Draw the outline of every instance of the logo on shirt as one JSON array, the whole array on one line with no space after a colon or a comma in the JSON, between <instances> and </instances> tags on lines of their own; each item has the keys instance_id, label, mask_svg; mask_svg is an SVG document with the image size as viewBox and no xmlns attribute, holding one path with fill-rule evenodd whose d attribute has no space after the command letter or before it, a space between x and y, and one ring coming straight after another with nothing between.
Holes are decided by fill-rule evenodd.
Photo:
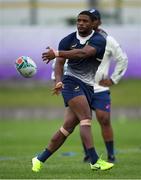
<instances>
[{"instance_id":1,"label":"logo on shirt","mask_svg":"<svg viewBox=\"0 0 141 180\"><path fill-rule=\"evenodd\" d=\"M74 91L80 91L80 87L78 86L77 85L74 89Z\"/></svg>"},{"instance_id":2,"label":"logo on shirt","mask_svg":"<svg viewBox=\"0 0 141 180\"><path fill-rule=\"evenodd\" d=\"M75 48L77 45L77 43L73 45L72 44L71 48Z\"/></svg>"}]
</instances>

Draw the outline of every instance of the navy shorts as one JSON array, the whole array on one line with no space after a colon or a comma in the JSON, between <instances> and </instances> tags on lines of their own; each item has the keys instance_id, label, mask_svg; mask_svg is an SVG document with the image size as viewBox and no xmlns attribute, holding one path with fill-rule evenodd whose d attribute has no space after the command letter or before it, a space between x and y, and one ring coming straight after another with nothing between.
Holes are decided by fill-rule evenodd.
<instances>
[{"instance_id":1,"label":"navy shorts","mask_svg":"<svg viewBox=\"0 0 141 180\"><path fill-rule=\"evenodd\" d=\"M68 101L77 96L83 95L87 98L90 108L94 110L99 109L108 112L110 112L110 93L111 92L107 91L96 93L94 93L94 89L93 86L90 86L78 79L74 77L65 75L63 79L64 88L62 90L62 95L64 100L65 106L68 106Z\"/></svg>"},{"instance_id":2,"label":"navy shorts","mask_svg":"<svg viewBox=\"0 0 141 180\"><path fill-rule=\"evenodd\" d=\"M93 109L91 102L92 102L92 98L94 94L94 91L93 86L90 86L78 79L74 77L65 75L63 79L64 88L62 90L62 95L64 99L65 106L68 106L68 101L77 96L83 95L86 96L86 97L91 108Z\"/></svg>"},{"instance_id":3,"label":"navy shorts","mask_svg":"<svg viewBox=\"0 0 141 180\"><path fill-rule=\"evenodd\" d=\"M110 112L111 108L111 104L110 91L108 90L106 91L94 93L92 100L93 98L93 102L92 102L94 110L98 109L103 111Z\"/></svg>"}]
</instances>

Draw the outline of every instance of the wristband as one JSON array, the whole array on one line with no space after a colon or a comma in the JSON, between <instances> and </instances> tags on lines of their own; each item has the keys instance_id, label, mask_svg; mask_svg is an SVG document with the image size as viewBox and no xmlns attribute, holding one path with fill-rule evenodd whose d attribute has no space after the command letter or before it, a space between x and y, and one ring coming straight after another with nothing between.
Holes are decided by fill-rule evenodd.
<instances>
[{"instance_id":1,"label":"wristband","mask_svg":"<svg viewBox=\"0 0 141 180\"><path fill-rule=\"evenodd\" d=\"M55 55L55 57L59 57L59 51L57 50L53 50L53 51Z\"/></svg>"}]
</instances>

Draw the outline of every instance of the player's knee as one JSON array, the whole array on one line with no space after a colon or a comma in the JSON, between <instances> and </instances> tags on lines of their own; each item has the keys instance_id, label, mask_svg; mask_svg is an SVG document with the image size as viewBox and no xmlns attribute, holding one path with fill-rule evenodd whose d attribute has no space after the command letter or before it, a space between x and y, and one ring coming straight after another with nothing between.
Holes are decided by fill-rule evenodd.
<instances>
[{"instance_id":1,"label":"player's knee","mask_svg":"<svg viewBox=\"0 0 141 180\"><path fill-rule=\"evenodd\" d=\"M91 120L89 119L85 119L80 121L80 126L91 126Z\"/></svg>"},{"instance_id":2,"label":"player's knee","mask_svg":"<svg viewBox=\"0 0 141 180\"><path fill-rule=\"evenodd\" d=\"M110 113L109 112L99 111L97 109L96 114L97 119L101 126L108 125L110 122Z\"/></svg>"},{"instance_id":3,"label":"player's knee","mask_svg":"<svg viewBox=\"0 0 141 180\"><path fill-rule=\"evenodd\" d=\"M109 119L105 119L103 122L103 125L107 127L111 126L110 120Z\"/></svg>"},{"instance_id":4,"label":"player's knee","mask_svg":"<svg viewBox=\"0 0 141 180\"><path fill-rule=\"evenodd\" d=\"M60 129L60 132L66 137L70 135L70 132L62 126Z\"/></svg>"},{"instance_id":5,"label":"player's knee","mask_svg":"<svg viewBox=\"0 0 141 180\"><path fill-rule=\"evenodd\" d=\"M110 126L110 118L105 116L101 116L99 119L99 124L100 122L101 126Z\"/></svg>"}]
</instances>

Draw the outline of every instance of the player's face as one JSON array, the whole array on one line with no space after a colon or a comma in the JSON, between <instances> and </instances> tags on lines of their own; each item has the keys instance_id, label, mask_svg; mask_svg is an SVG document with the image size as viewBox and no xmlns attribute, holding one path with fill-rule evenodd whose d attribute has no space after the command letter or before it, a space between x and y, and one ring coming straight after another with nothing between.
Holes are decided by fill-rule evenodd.
<instances>
[{"instance_id":1,"label":"player's face","mask_svg":"<svg viewBox=\"0 0 141 180\"><path fill-rule=\"evenodd\" d=\"M82 14L78 16L77 21L77 27L78 31L81 36L87 36L92 32L93 26L93 22L88 15L82 15Z\"/></svg>"},{"instance_id":2,"label":"player's face","mask_svg":"<svg viewBox=\"0 0 141 180\"><path fill-rule=\"evenodd\" d=\"M101 21L98 19L97 19L93 21L93 29L96 30L97 30L100 25L101 25Z\"/></svg>"}]
</instances>

